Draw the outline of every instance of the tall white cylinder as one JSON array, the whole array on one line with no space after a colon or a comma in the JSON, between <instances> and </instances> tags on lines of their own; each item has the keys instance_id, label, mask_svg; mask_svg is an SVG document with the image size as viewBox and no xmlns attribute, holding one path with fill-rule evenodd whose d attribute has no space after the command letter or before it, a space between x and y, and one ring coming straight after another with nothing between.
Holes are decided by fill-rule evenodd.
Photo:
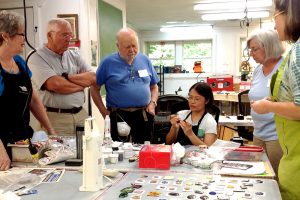
<instances>
[{"instance_id":1,"label":"tall white cylinder","mask_svg":"<svg viewBox=\"0 0 300 200\"><path fill-rule=\"evenodd\" d=\"M88 118L85 122L85 134L82 139L83 145L82 144L83 150L83 183L81 187L78 189L81 191L97 191L102 188L103 188L103 171L102 167L103 163L102 154L102 142L103 138L100 133L97 125L96 124L95 118Z\"/></svg>"}]
</instances>

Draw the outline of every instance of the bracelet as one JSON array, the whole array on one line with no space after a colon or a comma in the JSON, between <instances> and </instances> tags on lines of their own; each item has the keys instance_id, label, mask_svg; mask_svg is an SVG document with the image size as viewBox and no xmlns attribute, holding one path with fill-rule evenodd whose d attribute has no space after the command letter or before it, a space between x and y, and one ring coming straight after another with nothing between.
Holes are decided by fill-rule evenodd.
<instances>
[{"instance_id":1,"label":"bracelet","mask_svg":"<svg viewBox=\"0 0 300 200\"><path fill-rule=\"evenodd\" d=\"M63 74L62 72L62 76L67 80L69 80L68 73L64 72Z\"/></svg>"}]
</instances>

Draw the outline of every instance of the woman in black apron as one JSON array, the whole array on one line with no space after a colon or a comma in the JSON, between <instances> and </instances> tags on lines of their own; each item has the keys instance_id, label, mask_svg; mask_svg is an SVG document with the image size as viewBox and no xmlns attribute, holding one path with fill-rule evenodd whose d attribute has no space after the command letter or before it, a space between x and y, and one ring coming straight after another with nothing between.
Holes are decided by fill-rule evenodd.
<instances>
[{"instance_id":1,"label":"woman in black apron","mask_svg":"<svg viewBox=\"0 0 300 200\"><path fill-rule=\"evenodd\" d=\"M42 104L37 95L32 89L31 81L30 78L31 74L25 62L18 54L22 53L25 41L24 38L24 29L22 25L22 18L17 14L12 12L2 11L0 13L0 111L1 109L0 118L0 170L6 170L10 167L11 157L11 153L7 146L8 143L13 143L20 140L30 138L33 133L33 129L29 126L30 116L30 109L36 118L45 124L49 133L53 134L54 132L48 119Z\"/></svg>"},{"instance_id":2,"label":"woman in black apron","mask_svg":"<svg viewBox=\"0 0 300 200\"><path fill-rule=\"evenodd\" d=\"M209 146L213 144L217 138L217 124L213 116L206 111L212 105L213 101L213 95L212 90L208 84L200 82L195 84L190 88L189 93L188 101L190 110L186 110L180 111L176 115L172 115L170 121L172 126L169 132L166 137L166 143L170 144L178 142L182 145L205 145Z\"/></svg>"}]
</instances>

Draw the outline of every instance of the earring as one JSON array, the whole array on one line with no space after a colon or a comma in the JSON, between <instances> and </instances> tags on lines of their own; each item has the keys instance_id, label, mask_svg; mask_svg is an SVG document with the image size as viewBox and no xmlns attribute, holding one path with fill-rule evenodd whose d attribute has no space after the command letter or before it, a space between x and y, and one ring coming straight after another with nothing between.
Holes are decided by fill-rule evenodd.
<instances>
[{"instance_id":1,"label":"earring","mask_svg":"<svg viewBox=\"0 0 300 200\"><path fill-rule=\"evenodd\" d=\"M5 41L5 46L8 46L8 41Z\"/></svg>"}]
</instances>

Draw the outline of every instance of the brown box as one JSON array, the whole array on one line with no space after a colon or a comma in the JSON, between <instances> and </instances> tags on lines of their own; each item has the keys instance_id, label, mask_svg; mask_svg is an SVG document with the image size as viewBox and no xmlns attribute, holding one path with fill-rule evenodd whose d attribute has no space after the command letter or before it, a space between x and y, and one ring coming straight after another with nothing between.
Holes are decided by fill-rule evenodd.
<instances>
[{"instance_id":1,"label":"brown box","mask_svg":"<svg viewBox=\"0 0 300 200\"><path fill-rule=\"evenodd\" d=\"M15 162L25 162L29 163L33 162L33 159L31 155L29 150L28 145L11 144L8 144L9 148L10 146L12 150L12 161Z\"/></svg>"}]
</instances>

